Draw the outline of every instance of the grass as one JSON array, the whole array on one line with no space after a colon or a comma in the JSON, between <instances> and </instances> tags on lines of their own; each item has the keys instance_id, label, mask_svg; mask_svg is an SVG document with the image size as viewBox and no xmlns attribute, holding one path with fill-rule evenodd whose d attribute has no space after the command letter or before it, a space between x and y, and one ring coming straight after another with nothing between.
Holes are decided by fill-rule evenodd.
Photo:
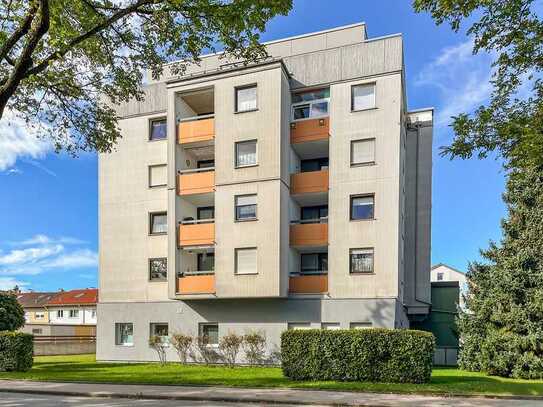
<instances>
[{"instance_id":1,"label":"grass","mask_svg":"<svg viewBox=\"0 0 543 407\"><path fill-rule=\"evenodd\" d=\"M269 367L238 367L234 368L194 365L185 366L171 362L164 367L153 363L136 364L124 363L106 363L96 362L94 355L78 355L74 356L52 356L36 357L34 366L29 372L0 372L0 379L20 379L42 381L76 381L133 384L194 385L215 385L237 387L279 387L397 393L433 393L465 395L518 395L543 396L543 380L527 380L509 379L489 376L482 373L467 372L452 368L435 368L433 372L431 382L427 384L406 384L326 381L322 382L292 381L282 376L281 368Z\"/></svg>"}]
</instances>

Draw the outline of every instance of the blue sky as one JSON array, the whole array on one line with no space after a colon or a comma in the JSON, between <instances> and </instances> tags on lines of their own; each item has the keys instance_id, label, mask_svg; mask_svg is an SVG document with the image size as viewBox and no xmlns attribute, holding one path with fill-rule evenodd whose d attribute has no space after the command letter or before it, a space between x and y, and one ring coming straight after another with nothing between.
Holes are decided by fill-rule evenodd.
<instances>
[{"instance_id":1,"label":"blue sky","mask_svg":"<svg viewBox=\"0 0 543 407\"><path fill-rule=\"evenodd\" d=\"M453 135L447 125L449 117L460 112L472 110L488 98L489 56L471 56L471 43L464 33L454 34L447 25L436 27L428 14L414 14L409 1L395 0L379 2L311 0L297 0L290 15L272 20L262 38L267 41L362 21L366 22L370 38L402 32L404 39L408 101L410 109L432 106L436 108L436 124L434 134L432 250L432 263L443 262L465 271L468 262L479 258L479 249L487 246L489 239L497 240L500 236L499 222L506 212L500 197L504 187L504 174L499 163L492 159L480 160L451 160L438 156L439 147L448 143ZM6 118L0 125L0 290L18 284L26 289L50 290L97 286L97 157L93 154L84 154L78 158L55 154L47 143L41 142L14 119Z\"/></svg>"}]
</instances>

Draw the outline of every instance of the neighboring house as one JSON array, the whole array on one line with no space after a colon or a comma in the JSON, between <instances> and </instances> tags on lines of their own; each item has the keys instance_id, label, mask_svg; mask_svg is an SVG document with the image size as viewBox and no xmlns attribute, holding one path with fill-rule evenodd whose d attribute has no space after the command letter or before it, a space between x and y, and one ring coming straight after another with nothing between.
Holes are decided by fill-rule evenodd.
<instances>
[{"instance_id":1,"label":"neighboring house","mask_svg":"<svg viewBox=\"0 0 543 407\"><path fill-rule=\"evenodd\" d=\"M225 60L218 54L202 56L201 65L189 64L183 77L171 75L168 65L159 81L149 79L143 91L146 99L116 106L122 136L113 152L99 155L100 258L97 360L156 360L156 354L148 343L150 335L167 336L174 332L207 336L213 346L228 332L262 331L270 353L280 345L280 333L286 329L323 328L408 328L412 322L426 318L430 307L430 248L433 109L408 110L401 34L368 40L366 26L362 23L266 43L269 58L252 63ZM174 350L169 348L169 358L175 358Z\"/></svg>"},{"instance_id":2,"label":"neighboring house","mask_svg":"<svg viewBox=\"0 0 543 407\"><path fill-rule=\"evenodd\" d=\"M459 295L458 304L463 310L465 306L463 296L467 294L468 288L466 274L452 267L442 263L434 265L431 269L431 282L458 282L459 290Z\"/></svg>"},{"instance_id":3,"label":"neighboring house","mask_svg":"<svg viewBox=\"0 0 543 407\"><path fill-rule=\"evenodd\" d=\"M23 328L21 328L22 331L36 335L44 335L44 326L49 325L49 313L46 307L47 303L53 299L59 293L55 292L29 292L25 293L21 293L16 296L18 301L24 309L25 313L25 324Z\"/></svg>"},{"instance_id":4,"label":"neighboring house","mask_svg":"<svg viewBox=\"0 0 543 407\"><path fill-rule=\"evenodd\" d=\"M65 291L60 293L47 303L49 313L50 325L72 325L87 326L85 325L95 326L97 321L96 312L96 305L98 301L98 289L78 289L76 290ZM85 328L79 331L85 331Z\"/></svg>"}]
</instances>

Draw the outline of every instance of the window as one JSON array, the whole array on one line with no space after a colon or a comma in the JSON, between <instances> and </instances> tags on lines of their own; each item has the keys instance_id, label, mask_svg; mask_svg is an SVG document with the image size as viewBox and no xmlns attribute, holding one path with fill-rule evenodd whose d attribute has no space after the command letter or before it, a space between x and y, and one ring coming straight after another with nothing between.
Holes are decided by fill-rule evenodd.
<instances>
[{"instance_id":1,"label":"window","mask_svg":"<svg viewBox=\"0 0 543 407\"><path fill-rule=\"evenodd\" d=\"M350 249L350 273L373 273L374 269L374 252L373 248L366 248L362 249Z\"/></svg>"},{"instance_id":2,"label":"window","mask_svg":"<svg viewBox=\"0 0 543 407\"><path fill-rule=\"evenodd\" d=\"M116 345L127 346L133 346L133 323L116 323L115 326L116 333L115 337Z\"/></svg>"},{"instance_id":3,"label":"window","mask_svg":"<svg viewBox=\"0 0 543 407\"><path fill-rule=\"evenodd\" d=\"M35 314L35 318L38 319L43 319L45 316L44 312L36 312Z\"/></svg>"},{"instance_id":4,"label":"window","mask_svg":"<svg viewBox=\"0 0 543 407\"><path fill-rule=\"evenodd\" d=\"M439 281L443 281L444 274L442 273L444 272L438 272L437 275L437 280Z\"/></svg>"},{"instance_id":5,"label":"window","mask_svg":"<svg viewBox=\"0 0 543 407\"><path fill-rule=\"evenodd\" d=\"M94 319L96 318L96 310L92 309L94 310L91 310L91 318Z\"/></svg>"},{"instance_id":6,"label":"window","mask_svg":"<svg viewBox=\"0 0 543 407\"><path fill-rule=\"evenodd\" d=\"M198 161L197 162L197 168L213 168L215 164L215 161L213 160L200 160Z\"/></svg>"},{"instance_id":7,"label":"window","mask_svg":"<svg viewBox=\"0 0 543 407\"><path fill-rule=\"evenodd\" d=\"M167 212L159 212L155 213L150 213L150 234L163 234L167 233Z\"/></svg>"},{"instance_id":8,"label":"window","mask_svg":"<svg viewBox=\"0 0 543 407\"><path fill-rule=\"evenodd\" d=\"M239 248L235 250L235 274L257 274L257 248Z\"/></svg>"},{"instance_id":9,"label":"window","mask_svg":"<svg viewBox=\"0 0 543 407\"><path fill-rule=\"evenodd\" d=\"M162 343L164 344L168 344L169 340L168 335L168 324L166 323L151 323L150 326L150 337L151 337L155 336L160 337Z\"/></svg>"},{"instance_id":10,"label":"window","mask_svg":"<svg viewBox=\"0 0 543 407\"><path fill-rule=\"evenodd\" d=\"M328 214L328 205L318 205L320 206L301 207L301 219L305 221L311 220L315 220L320 221L321 218L327 218Z\"/></svg>"},{"instance_id":11,"label":"window","mask_svg":"<svg viewBox=\"0 0 543 407\"><path fill-rule=\"evenodd\" d=\"M235 167L241 167L255 165L257 164L257 140L249 140L251 141L235 142Z\"/></svg>"},{"instance_id":12,"label":"window","mask_svg":"<svg viewBox=\"0 0 543 407\"><path fill-rule=\"evenodd\" d=\"M197 263L198 271L214 271L214 253L198 253L197 256Z\"/></svg>"},{"instance_id":13,"label":"window","mask_svg":"<svg viewBox=\"0 0 543 407\"><path fill-rule=\"evenodd\" d=\"M361 195L359 196L351 196L350 220L363 220L374 219L374 195Z\"/></svg>"},{"instance_id":14,"label":"window","mask_svg":"<svg viewBox=\"0 0 543 407\"><path fill-rule=\"evenodd\" d=\"M149 261L149 279L156 281L163 281L167 280L167 258L150 258Z\"/></svg>"},{"instance_id":15,"label":"window","mask_svg":"<svg viewBox=\"0 0 543 407\"><path fill-rule=\"evenodd\" d=\"M197 210L197 219L200 220L214 219L214 207L212 206L210 207L198 207Z\"/></svg>"},{"instance_id":16,"label":"window","mask_svg":"<svg viewBox=\"0 0 543 407\"><path fill-rule=\"evenodd\" d=\"M167 186L167 164L162 164L160 165L155 165L149 166L149 170L148 174L149 180L149 184L148 184L150 188L163 186Z\"/></svg>"},{"instance_id":17,"label":"window","mask_svg":"<svg viewBox=\"0 0 543 407\"><path fill-rule=\"evenodd\" d=\"M357 165L372 164L375 162L375 139L371 138L372 139L367 139L355 140L351 141L351 165L353 166Z\"/></svg>"},{"instance_id":18,"label":"window","mask_svg":"<svg viewBox=\"0 0 543 407\"><path fill-rule=\"evenodd\" d=\"M43 332L44 331L40 328L33 328L32 330L32 334L37 335L41 335Z\"/></svg>"},{"instance_id":19,"label":"window","mask_svg":"<svg viewBox=\"0 0 543 407\"><path fill-rule=\"evenodd\" d=\"M57 318L63 318L63 314L64 316L63 310L57 310Z\"/></svg>"},{"instance_id":20,"label":"window","mask_svg":"<svg viewBox=\"0 0 543 407\"><path fill-rule=\"evenodd\" d=\"M257 109L257 85L251 85L249 86L236 88L235 92L236 96L236 112L243 112L255 110Z\"/></svg>"},{"instance_id":21,"label":"window","mask_svg":"<svg viewBox=\"0 0 543 407\"><path fill-rule=\"evenodd\" d=\"M324 157L324 158L301 160L301 172L306 172L319 171L328 169L329 165L329 159L328 157Z\"/></svg>"},{"instance_id":22,"label":"window","mask_svg":"<svg viewBox=\"0 0 543 407\"><path fill-rule=\"evenodd\" d=\"M288 330L294 330L298 329L300 330L311 329L311 326L309 322L298 322L296 323L288 323Z\"/></svg>"},{"instance_id":23,"label":"window","mask_svg":"<svg viewBox=\"0 0 543 407\"><path fill-rule=\"evenodd\" d=\"M78 318L79 316L79 310L75 309L71 309L70 311L69 309L69 318Z\"/></svg>"},{"instance_id":24,"label":"window","mask_svg":"<svg viewBox=\"0 0 543 407\"><path fill-rule=\"evenodd\" d=\"M300 274L322 274L328 271L327 263L328 257L327 253L301 253L301 265Z\"/></svg>"},{"instance_id":25,"label":"window","mask_svg":"<svg viewBox=\"0 0 543 407\"><path fill-rule=\"evenodd\" d=\"M372 323L370 322L353 322L351 323L350 324L350 329L367 329L372 327Z\"/></svg>"},{"instance_id":26,"label":"window","mask_svg":"<svg viewBox=\"0 0 543 407\"><path fill-rule=\"evenodd\" d=\"M257 194L251 195L241 195L235 197L235 221L253 220L257 220Z\"/></svg>"},{"instance_id":27,"label":"window","mask_svg":"<svg viewBox=\"0 0 543 407\"><path fill-rule=\"evenodd\" d=\"M351 87L351 110L356 111L374 108L375 106L375 85L373 82L372 84L356 85Z\"/></svg>"},{"instance_id":28,"label":"window","mask_svg":"<svg viewBox=\"0 0 543 407\"><path fill-rule=\"evenodd\" d=\"M207 337L208 343L210 345L218 345L219 341L218 336L218 324L214 323L206 323L204 324L200 324L199 327L199 336L203 337Z\"/></svg>"},{"instance_id":29,"label":"window","mask_svg":"<svg viewBox=\"0 0 543 407\"><path fill-rule=\"evenodd\" d=\"M293 120L299 120L308 118L328 116L330 92L329 88L327 89L322 89L306 92L296 93L292 94L292 116Z\"/></svg>"},{"instance_id":30,"label":"window","mask_svg":"<svg viewBox=\"0 0 543 407\"><path fill-rule=\"evenodd\" d=\"M340 329L340 324L338 323L334 323L326 322L328 323L323 322L321 325L321 328L327 330L336 330Z\"/></svg>"},{"instance_id":31,"label":"window","mask_svg":"<svg viewBox=\"0 0 543 407\"><path fill-rule=\"evenodd\" d=\"M158 140L163 140L167 138L167 122L165 118L161 118L159 119L155 119L150 121L150 129L149 140L153 141Z\"/></svg>"}]
</instances>

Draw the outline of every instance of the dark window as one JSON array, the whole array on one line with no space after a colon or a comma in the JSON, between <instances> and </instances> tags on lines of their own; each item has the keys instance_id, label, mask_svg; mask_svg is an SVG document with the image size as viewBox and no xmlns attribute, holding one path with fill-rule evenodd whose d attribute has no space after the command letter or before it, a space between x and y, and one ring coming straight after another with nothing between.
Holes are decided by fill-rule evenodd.
<instances>
[{"instance_id":1,"label":"dark window","mask_svg":"<svg viewBox=\"0 0 543 407\"><path fill-rule=\"evenodd\" d=\"M165 118L160 119L151 120L150 123L150 129L149 140L163 140L167 138L167 122Z\"/></svg>"},{"instance_id":2,"label":"dark window","mask_svg":"<svg viewBox=\"0 0 543 407\"><path fill-rule=\"evenodd\" d=\"M302 253L301 256L301 268L300 270L301 274L306 274L324 273L328 271L328 267L327 262L328 258L327 253Z\"/></svg>"},{"instance_id":3,"label":"dark window","mask_svg":"<svg viewBox=\"0 0 543 407\"><path fill-rule=\"evenodd\" d=\"M438 272L437 275L437 279L438 281L442 281L444 276L442 272Z\"/></svg>"},{"instance_id":4,"label":"dark window","mask_svg":"<svg viewBox=\"0 0 543 407\"><path fill-rule=\"evenodd\" d=\"M328 205L321 205L317 206L303 207L301 209L301 219L304 220L318 220L321 218L326 218L328 215Z\"/></svg>"},{"instance_id":5,"label":"dark window","mask_svg":"<svg viewBox=\"0 0 543 407\"><path fill-rule=\"evenodd\" d=\"M257 86L255 85L248 86L236 88L235 93L236 112L252 111L257 109Z\"/></svg>"},{"instance_id":6,"label":"dark window","mask_svg":"<svg viewBox=\"0 0 543 407\"><path fill-rule=\"evenodd\" d=\"M214 167L215 163L215 161L213 160L201 160L197 161L197 168L210 168Z\"/></svg>"},{"instance_id":7,"label":"dark window","mask_svg":"<svg viewBox=\"0 0 543 407\"><path fill-rule=\"evenodd\" d=\"M43 330L40 328L33 328L32 330L32 334L39 335L43 333Z\"/></svg>"},{"instance_id":8,"label":"dark window","mask_svg":"<svg viewBox=\"0 0 543 407\"><path fill-rule=\"evenodd\" d=\"M214 207L200 207L198 208L197 209L197 216L198 220L213 219L214 219Z\"/></svg>"},{"instance_id":9,"label":"dark window","mask_svg":"<svg viewBox=\"0 0 543 407\"><path fill-rule=\"evenodd\" d=\"M374 252L373 248L365 248L361 249L350 249L350 273L373 273L374 269Z\"/></svg>"},{"instance_id":10,"label":"dark window","mask_svg":"<svg viewBox=\"0 0 543 407\"><path fill-rule=\"evenodd\" d=\"M163 234L167 233L167 212L159 212L155 213L150 213L150 234Z\"/></svg>"},{"instance_id":11,"label":"dark window","mask_svg":"<svg viewBox=\"0 0 543 407\"><path fill-rule=\"evenodd\" d=\"M235 218L237 221L242 220L255 220L257 217L257 195L255 194L253 195L243 195L235 197Z\"/></svg>"},{"instance_id":12,"label":"dark window","mask_svg":"<svg viewBox=\"0 0 543 407\"><path fill-rule=\"evenodd\" d=\"M214 271L214 253L198 253L197 256L197 263L198 271Z\"/></svg>"},{"instance_id":13,"label":"dark window","mask_svg":"<svg viewBox=\"0 0 543 407\"><path fill-rule=\"evenodd\" d=\"M167 280L167 258L150 258L149 261L149 275L150 280Z\"/></svg>"},{"instance_id":14,"label":"dark window","mask_svg":"<svg viewBox=\"0 0 543 407\"><path fill-rule=\"evenodd\" d=\"M151 323L150 326L150 335L151 337L155 336L160 337L162 343L166 344L170 341L168 341L168 336L169 332L167 323Z\"/></svg>"},{"instance_id":15,"label":"dark window","mask_svg":"<svg viewBox=\"0 0 543 407\"><path fill-rule=\"evenodd\" d=\"M319 171L323 170L328 169L329 163L329 159L328 157L324 157L324 158L301 160L301 172L306 172Z\"/></svg>"},{"instance_id":16,"label":"dark window","mask_svg":"<svg viewBox=\"0 0 543 407\"><path fill-rule=\"evenodd\" d=\"M362 195L360 196L351 196L351 200L350 217L351 220L365 220L374 218L374 195Z\"/></svg>"},{"instance_id":17,"label":"dark window","mask_svg":"<svg viewBox=\"0 0 543 407\"><path fill-rule=\"evenodd\" d=\"M216 345L219 343L218 336L218 324L200 324L199 329L199 335L202 337L206 337L207 339L207 343L211 345Z\"/></svg>"},{"instance_id":18,"label":"dark window","mask_svg":"<svg viewBox=\"0 0 543 407\"><path fill-rule=\"evenodd\" d=\"M127 346L133 346L133 323L115 323L115 332L116 330L115 341L116 345Z\"/></svg>"}]
</instances>

